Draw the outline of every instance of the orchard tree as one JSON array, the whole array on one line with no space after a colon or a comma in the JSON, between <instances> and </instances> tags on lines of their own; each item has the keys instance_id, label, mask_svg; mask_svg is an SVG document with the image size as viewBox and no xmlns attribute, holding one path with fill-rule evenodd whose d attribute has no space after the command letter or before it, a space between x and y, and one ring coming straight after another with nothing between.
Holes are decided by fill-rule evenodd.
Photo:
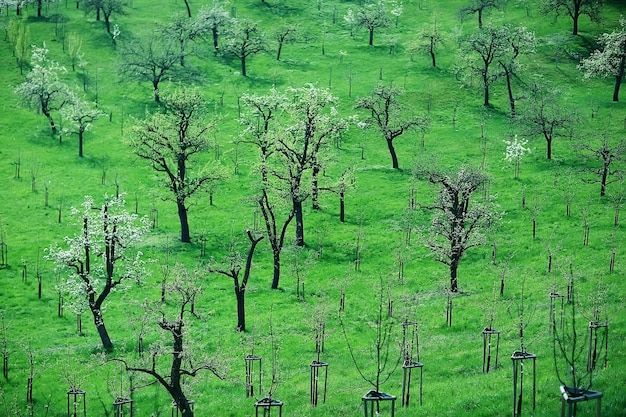
<instances>
[{"instance_id":1,"label":"orchard tree","mask_svg":"<svg viewBox=\"0 0 626 417\"><path fill-rule=\"evenodd\" d=\"M484 14L485 14L493 9L501 9L505 4L505 0L470 0L469 4L460 9L459 15L463 18L470 15L477 14L478 18L478 24L480 29L484 28L483 27L483 18Z\"/></svg>"},{"instance_id":2,"label":"orchard tree","mask_svg":"<svg viewBox=\"0 0 626 417\"><path fill-rule=\"evenodd\" d=\"M487 27L473 33L461 41L461 53L465 61L464 63L472 72L480 75L483 83L484 97L484 106L490 106L490 101L489 88L499 77L500 74L494 70L492 64L497 63L499 59L504 59L509 49L510 44L508 38L509 28L503 27L487 26Z\"/></svg>"},{"instance_id":3,"label":"orchard tree","mask_svg":"<svg viewBox=\"0 0 626 417\"><path fill-rule=\"evenodd\" d=\"M219 0L214 0L213 4L211 8L204 7L199 11L198 20L207 30L211 32L213 44L213 48L217 51L220 47L218 42L219 36L225 29L231 20L230 16L223 3Z\"/></svg>"},{"instance_id":4,"label":"orchard tree","mask_svg":"<svg viewBox=\"0 0 626 417\"><path fill-rule=\"evenodd\" d=\"M411 44L410 49L411 53L421 51L427 52L431 58L432 66L436 68L436 53L439 47L444 41L443 35L439 32L435 23L420 32L417 39Z\"/></svg>"},{"instance_id":5,"label":"orchard tree","mask_svg":"<svg viewBox=\"0 0 626 417\"><path fill-rule=\"evenodd\" d=\"M168 303L159 302L146 306L147 312L153 319L161 332L161 337L151 344L139 363L133 364L122 358L112 359L123 363L127 371L142 374L148 377L147 385L156 382L165 388L183 417L193 417L194 413L186 393L193 378L197 376L203 371L207 371L221 379L225 379L225 367L217 357L209 355L203 347L198 346L193 342L206 336L206 326L196 326L192 318L201 319L193 306L202 293L201 283L204 278L198 269L191 273L179 264L174 271L174 277L167 283Z\"/></svg>"},{"instance_id":6,"label":"orchard tree","mask_svg":"<svg viewBox=\"0 0 626 417\"><path fill-rule=\"evenodd\" d=\"M26 24L26 19L18 17L14 17L9 22L6 28L6 34L13 48L13 54L16 59L17 64L20 70L20 75L23 75L23 70L27 63L29 57L28 50L30 46L30 31Z\"/></svg>"},{"instance_id":7,"label":"orchard tree","mask_svg":"<svg viewBox=\"0 0 626 417\"><path fill-rule=\"evenodd\" d=\"M111 350L113 345L104 322L103 309L111 293L128 289L132 282L141 282L146 274L141 258L142 253L131 249L133 245L139 242L148 230L147 221L127 212L124 207L125 203L123 196L118 198L106 197L100 206L91 197L87 195L81 209L73 208L72 214L80 231L72 237L64 237L66 249L56 244L49 248L47 258L54 262L59 270L68 273L59 285L59 291L66 293L70 302L69 306L75 311L81 312L88 308L91 312L104 349Z\"/></svg>"},{"instance_id":8,"label":"orchard tree","mask_svg":"<svg viewBox=\"0 0 626 417\"><path fill-rule=\"evenodd\" d=\"M552 148L553 140L558 137L571 136L571 131L577 122L577 117L574 112L564 109L559 103L558 99L559 91L537 84L533 84L530 89L531 100L528 113L522 117L524 123L528 130L527 134L533 136L542 135L546 141L547 151L547 159L552 159Z\"/></svg>"},{"instance_id":9,"label":"orchard tree","mask_svg":"<svg viewBox=\"0 0 626 417\"><path fill-rule=\"evenodd\" d=\"M283 45L287 42L294 42L297 36L298 30L297 26L292 24L288 24L281 27L274 31L274 37L277 43L277 49L276 60L280 61Z\"/></svg>"},{"instance_id":10,"label":"orchard tree","mask_svg":"<svg viewBox=\"0 0 626 417\"><path fill-rule=\"evenodd\" d=\"M37 47L33 46L31 62L32 69L26 77L26 80L15 89L15 93L19 96L23 103L25 105L41 112L48 120L53 134L56 134L57 129L51 112L60 110L68 100L71 95L68 86L59 79L59 73L68 72L65 68L56 62L47 58L48 50L44 43L43 47Z\"/></svg>"},{"instance_id":11,"label":"orchard tree","mask_svg":"<svg viewBox=\"0 0 626 417\"><path fill-rule=\"evenodd\" d=\"M184 57L189 54L188 48L188 44L204 35L207 29L203 22L198 19L192 19L176 13L169 23L161 27L161 32L163 36L177 41L180 48L180 64L183 68L185 64Z\"/></svg>"},{"instance_id":12,"label":"orchard tree","mask_svg":"<svg viewBox=\"0 0 626 417\"><path fill-rule=\"evenodd\" d=\"M450 292L458 292L458 267L466 251L474 247L484 245L488 233L496 224L500 215L496 210L490 198L485 201L470 201L474 192L487 184L489 178L484 174L467 166L463 166L456 172L443 172L439 169L427 167L418 167L416 173L418 178L424 178L438 189L434 205L420 207L433 211L431 225L425 238L426 245L432 252L435 260L449 266L450 286Z\"/></svg>"},{"instance_id":13,"label":"orchard tree","mask_svg":"<svg viewBox=\"0 0 626 417\"><path fill-rule=\"evenodd\" d=\"M515 117L515 98L512 89L512 80L519 72L521 66L517 59L520 55L534 53L535 49L535 36L534 32L529 31L524 27L511 27L507 26L505 31L506 41L503 52L498 58L498 63L505 77L511 112L511 117Z\"/></svg>"},{"instance_id":14,"label":"orchard tree","mask_svg":"<svg viewBox=\"0 0 626 417\"><path fill-rule=\"evenodd\" d=\"M547 14L555 13L555 19L562 15L567 15L573 20L573 26L572 35L578 35L579 17L586 14L592 22L598 22L601 18L601 12L604 0L541 0L541 9L542 13Z\"/></svg>"},{"instance_id":15,"label":"orchard tree","mask_svg":"<svg viewBox=\"0 0 626 417\"><path fill-rule=\"evenodd\" d=\"M589 57L582 60L578 68L584 72L584 79L598 76L603 77L615 77L615 83L613 95L613 102L619 101L619 92L622 81L624 79L626 63L626 19L622 18L620 21L620 26L619 30L602 34L597 41L602 46L602 50L595 50Z\"/></svg>"},{"instance_id":16,"label":"orchard tree","mask_svg":"<svg viewBox=\"0 0 626 417\"><path fill-rule=\"evenodd\" d=\"M246 231L247 236L250 241L250 244L244 266L244 261L242 255L234 246L234 241L230 244L228 256L220 266L213 262L209 268L209 272L221 274L230 278L233 280L237 306L237 331L246 332L245 295L251 271L253 257L256 246L264 237L263 235L255 235L251 230ZM244 268L243 277L240 278L242 267Z\"/></svg>"},{"instance_id":17,"label":"orchard tree","mask_svg":"<svg viewBox=\"0 0 626 417\"><path fill-rule=\"evenodd\" d=\"M399 97L403 94L400 89L394 87L378 85L369 96L361 98L356 101L355 108L360 109L365 109L371 113L370 122L376 126L380 131L386 143L392 159L392 168L399 169L398 159L394 145L394 140L400 136L413 128L426 129L428 125L428 119L421 116L413 116L407 117L403 114L407 112L408 107L399 101Z\"/></svg>"},{"instance_id":18,"label":"orchard tree","mask_svg":"<svg viewBox=\"0 0 626 417\"><path fill-rule=\"evenodd\" d=\"M91 126L94 121L106 115L103 111L92 107L92 104L74 95L72 99L61 110L61 114L63 119L70 123L68 125L64 126L63 131L69 134L76 134L78 138L78 156L83 158L83 144L84 134Z\"/></svg>"},{"instance_id":19,"label":"orchard tree","mask_svg":"<svg viewBox=\"0 0 626 417\"><path fill-rule=\"evenodd\" d=\"M195 164L198 157L209 148L208 133L211 127L204 119L205 103L199 91L192 89L180 89L164 97L164 111L147 115L145 120L139 121L133 128L131 145L136 155L149 161L154 170L163 174L166 178L165 183L171 193L169 197L177 206L181 230L181 241L187 243L191 241L188 218L189 200L195 193L202 190L212 182L223 179L222 170L217 166L208 166L191 169L190 165Z\"/></svg>"},{"instance_id":20,"label":"orchard tree","mask_svg":"<svg viewBox=\"0 0 626 417\"><path fill-rule=\"evenodd\" d=\"M274 133L276 137L276 162L268 167L270 175L276 179L277 192L287 196L291 201L295 218L296 246L305 246L302 203L311 196L315 208L319 192L318 178L323 166L323 152L337 135L348 128L350 120L339 116L336 107L338 100L327 88L319 88L310 84L304 87L288 89L288 99L284 103L282 110L285 117ZM312 185L310 189L303 183L306 172L310 172Z\"/></svg>"},{"instance_id":21,"label":"orchard tree","mask_svg":"<svg viewBox=\"0 0 626 417\"><path fill-rule=\"evenodd\" d=\"M245 19L238 19L230 22L230 26L226 30L225 37L221 48L223 53L232 55L238 58L241 64L241 76L247 76L246 63L248 58L267 50L267 42L265 38L265 34L259 29L257 24Z\"/></svg>"},{"instance_id":22,"label":"orchard tree","mask_svg":"<svg viewBox=\"0 0 626 417\"><path fill-rule=\"evenodd\" d=\"M374 34L376 29L381 28L385 28L389 26L391 22L387 15L387 11L384 0L379 0L374 4L367 5L360 8L355 12L349 9L347 15L343 18L352 26L367 28L369 35L369 45L373 47L374 41Z\"/></svg>"},{"instance_id":23,"label":"orchard tree","mask_svg":"<svg viewBox=\"0 0 626 417\"><path fill-rule=\"evenodd\" d=\"M124 11L125 4L124 0L85 0L83 4L84 4L85 13L96 11L96 20L100 22L101 14L104 18L107 33L111 33L110 19L113 14L125 14L125 9Z\"/></svg>"},{"instance_id":24,"label":"orchard tree","mask_svg":"<svg viewBox=\"0 0 626 417\"><path fill-rule=\"evenodd\" d=\"M606 196L606 188L608 184L620 181L624 178L626 171L624 168L615 167L616 162L626 162L626 140L622 139L615 142L611 141L608 134L605 133L599 143L597 141L594 143L590 140L579 143L577 147L584 159L584 162L590 162L599 166L594 167L586 167L581 169L583 173L590 174L582 180L587 183L600 183L600 197Z\"/></svg>"},{"instance_id":25,"label":"orchard tree","mask_svg":"<svg viewBox=\"0 0 626 417\"><path fill-rule=\"evenodd\" d=\"M120 66L120 71L123 75L141 80L146 80L151 82L153 89L155 103L160 101L159 85L164 79L168 79L175 71L181 59L179 47L172 39L166 38L157 34L150 36L132 40L122 48L120 53L122 60Z\"/></svg>"}]
</instances>

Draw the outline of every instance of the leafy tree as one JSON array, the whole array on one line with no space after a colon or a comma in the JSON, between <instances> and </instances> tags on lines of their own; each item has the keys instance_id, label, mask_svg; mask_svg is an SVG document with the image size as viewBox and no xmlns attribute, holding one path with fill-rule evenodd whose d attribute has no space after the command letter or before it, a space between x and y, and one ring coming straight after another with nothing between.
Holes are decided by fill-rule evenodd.
<instances>
[{"instance_id":1,"label":"leafy tree","mask_svg":"<svg viewBox=\"0 0 626 417\"><path fill-rule=\"evenodd\" d=\"M250 275L254 252L257 245L264 237L263 235L255 236L252 231L248 230L246 232L251 244L244 264L243 258L240 253L234 247L233 241L229 248L229 253L222 266L214 265L209 267L210 272L221 274L230 278L233 280L234 288L237 304L237 331L246 332L245 296ZM243 265L245 271L240 281L240 274Z\"/></svg>"},{"instance_id":2,"label":"leafy tree","mask_svg":"<svg viewBox=\"0 0 626 417\"><path fill-rule=\"evenodd\" d=\"M602 50L595 50L589 57L582 60L578 68L584 72L584 78L589 78L597 76L606 77L615 76L615 84L613 96L613 102L619 101L619 92L621 83L624 78L626 63L626 19L622 18L620 21L620 26L619 30L602 34L597 41L602 46Z\"/></svg>"},{"instance_id":3,"label":"leafy tree","mask_svg":"<svg viewBox=\"0 0 626 417\"><path fill-rule=\"evenodd\" d=\"M471 34L461 41L461 52L464 58L465 63L472 73L476 73L480 75L483 81L484 99L484 106L489 106L489 88L498 78L500 74L493 70L492 64L497 63L499 59L503 59L509 49L508 33L509 29L505 27L499 27L489 26Z\"/></svg>"},{"instance_id":4,"label":"leafy tree","mask_svg":"<svg viewBox=\"0 0 626 417\"><path fill-rule=\"evenodd\" d=\"M67 101L70 96L69 89L66 84L59 80L59 73L66 72L65 68L56 62L47 58L48 51L44 43L43 47L37 47L33 46L31 61L32 70L26 75L26 80L15 89L15 92L20 98L26 106L33 108L42 113L47 118L52 130L53 135L57 132L56 126L51 113L56 110L60 110Z\"/></svg>"},{"instance_id":5,"label":"leafy tree","mask_svg":"<svg viewBox=\"0 0 626 417\"><path fill-rule=\"evenodd\" d=\"M196 89L180 89L164 97L164 111L147 116L145 120L139 122L134 126L131 145L136 155L150 162L154 170L162 173L166 178L167 187L172 194L169 198L176 202L181 229L181 241L187 243L191 241L188 218L189 198L213 181L223 178L221 170L217 167L196 168L192 170L190 166L200 154L209 148L207 134L211 126L205 122L202 115L205 110L204 99Z\"/></svg>"},{"instance_id":6,"label":"leafy tree","mask_svg":"<svg viewBox=\"0 0 626 417\"><path fill-rule=\"evenodd\" d=\"M83 143L84 133L90 128L92 123L97 119L106 115L104 112L96 108L92 108L91 103L74 96L61 110L61 114L64 120L69 121L69 126L64 126L64 131L71 134L76 134L78 137L78 156L83 158Z\"/></svg>"},{"instance_id":7,"label":"leafy tree","mask_svg":"<svg viewBox=\"0 0 626 417\"><path fill-rule=\"evenodd\" d=\"M82 45L82 38L75 32L71 32L68 36L67 41L68 43L67 47L68 49L68 53L72 67L72 71L76 71L75 70L76 63L80 66L83 61L84 53L81 53Z\"/></svg>"},{"instance_id":8,"label":"leafy tree","mask_svg":"<svg viewBox=\"0 0 626 417\"><path fill-rule=\"evenodd\" d=\"M425 237L426 245L432 252L435 259L449 267L450 279L450 292L458 292L458 267L464 255L468 249L485 244L487 232L495 225L499 217L490 200L470 203L473 193L485 185L489 179L486 175L466 166L462 166L457 172L446 173L435 168L419 167L416 172L418 178L424 178L438 188L434 204L430 206L421 205L433 213L429 234Z\"/></svg>"},{"instance_id":9,"label":"leafy tree","mask_svg":"<svg viewBox=\"0 0 626 417\"><path fill-rule=\"evenodd\" d=\"M23 74L23 70L27 63L29 55L28 52L30 44L30 33L29 29L26 25L24 19L20 18L16 18L11 20L9 25L11 34L10 38L14 48L14 53L21 75Z\"/></svg>"},{"instance_id":10,"label":"leafy tree","mask_svg":"<svg viewBox=\"0 0 626 417\"><path fill-rule=\"evenodd\" d=\"M296 39L298 29L297 26L289 24L291 25L286 25L281 27L274 32L274 37L278 45L277 50L276 60L280 61L283 46L285 42L290 42Z\"/></svg>"},{"instance_id":11,"label":"leafy tree","mask_svg":"<svg viewBox=\"0 0 626 417\"><path fill-rule=\"evenodd\" d=\"M113 345L104 322L103 307L111 293L127 289L133 281L140 282L144 277L145 273L140 251L130 251L133 244L139 242L148 230L147 221L127 212L124 207L125 203L123 197L115 198L106 197L99 207L91 196L86 196L81 210L74 208L72 213L80 230L75 236L64 238L66 249L56 244L49 248L47 258L55 263L58 269L67 272L65 279L59 284L60 290L69 295L70 307L77 311L83 311L86 307L90 310L104 349L111 350Z\"/></svg>"},{"instance_id":12,"label":"leafy tree","mask_svg":"<svg viewBox=\"0 0 626 417\"><path fill-rule=\"evenodd\" d=\"M438 30L436 24L433 24L420 32L417 39L412 44L410 47L410 52L425 51L430 55L433 67L436 67L436 53L439 47L443 42L444 39L442 35Z\"/></svg>"},{"instance_id":13,"label":"leafy tree","mask_svg":"<svg viewBox=\"0 0 626 417\"><path fill-rule=\"evenodd\" d=\"M213 46L215 50L219 49L218 39L225 27L231 20L230 16L223 3L219 0L214 0L213 4L211 8L203 7L200 11L198 18L198 21L202 23L212 34Z\"/></svg>"},{"instance_id":14,"label":"leafy tree","mask_svg":"<svg viewBox=\"0 0 626 417\"><path fill-rule=\"evenodd\" d=\"M605 196L607 185L621 180L626 173L625 169L616 168L614 163L626 161L626 140L622 139L613 144L608 135L605 133L599 143L590 141L580 142L577 146L585 161L592 161L600 165L596 167L583 168L582 171L592 175L587 178L582 178L585 183L600 183L600 197Z\"/></svg>"},{"instance_id":15,"label":"leafy tree","mask_svg":"<svg viewBox=\"0 0 626 417\"><path fill-rule=\"evenodd\" d=\"M232 20L230 27L226 30L224 42L222 44L222 49L223 53L230 54L240 59L241 64L241 76L247 76L246 63L248 58L266 50L267 50L267 42L264 33L259 29L257 24L245 19Z\"/></svg>"},{"instance_id":16,"label":"leafy tree","mask_svg":"<svg viewBox=\"0 0 626 417\"><path fill-rule=\"evenodd\" d=\"M124 75L152 82L155 102L160 102L159 86L161 82L175 72L177 66L180 62L180 51L177 45L170 39L155 34L155 35L137 39L130 42L122 48L121 53L122 61L120 65L120 72Z\"/></svg>"},{"instance_id":17,"label":"leafy tree","mask_svg":"<svg viewBox=\"0 0 626 417\"><path fill-rule=\"evenodd\" d=\"M379 28L387 28L390 24L390 20L387 15L387 11L384 0L379 0L374 4L367 5L358 9L355 13L350 9L344 18L351 26L362 27L366 28L369 33L369 45L373 46L375 30Z\"/></svg>"},{"instance_id":18,"label":"leafy tree","mask_svg":"<svg viewBox=\"0 0 626 417\"><path fill-rule=\"evenodd\" d=\"M537 135L541 135L545 138L547 147L547 159L552 159L552 150L553 140L557 137L569 136L570 131L577 122L576 114L561 107L558 101L558 91L549 89L544 86L534 84L531 88L531 98L529 112L522 118L528 129L528 134L533 136Z\"/></svg>"},{"instance_id":19,"label":"leafy tree","mask_svg":"<svg viewBox=\"0 0 626 417\"><path fill-rule=\"evenodd\" d=\"M555 13L555 19L562 15L569 15L573 22L573 35L578 35L579 17L586 14L592 22L598 22L601 17L601 12L604 0L542 0L541 5L541 11L545 14Z\"/></svg>"},{"instance_id":20,"label":"leafy tree","mask_svg":"<svg viewBox=\"0 0 626 417\"><path fill-rule=\"evenodd\" d=\"M417 116L406 117L402 114L407 111L407 107L400 102L399 98L403 92L398 88L378 85L369 96L358 99L355 105L356 108L364 109L371 112L370 121L377 126L386 142L392 161L392 167L399 170L399 164L394 144L394 140L411 129L416 128L424 129L428 126L428 121L425 117Z\"/></svg>"},{"instance_id":21,"label":"leafy tree","mask_svg":"<svg viewBox=\"0 0 626 417\"><path fill-rule=\"evenodd\" d=\"M190 406L186 391L189 384L189 379L197 376L202 371L209 371L220 379L225 379L224 367L216 357L205 354L204 350L194 346L191 332L198 329L193 327L193 322L190 317L200 318L194 308L194 303L202 292L201 284L203 277L198 269L191 273L183 267L178 265L174 272L174 278L168 282L167 287L168 299L172 300L167 303L155 303L147 306L147 313L154 316L154 320L164 336L149 346L149 351L142 356L141 362L134 364L123 358L112 359L123 363L127 371L145 375L165 388L183 417L193 417L194 413Z\"/></svg>"},{"instance_id":22,"label":"leafy tree","mask_svg":"<svg viewBox=\"0 0 626 417\"><path fill-rule=\"evenodd\" d=\"M461 8L460 13L461 18L465 17L470 15L477 14L478 18L478 24L480 29L484 28L483 27L483 18L484 14L488 12L492 9L500 9L505 5L505 0L471 0L468 5Z\"/></svg>"},{"instance_id":23,"label":"leafy tree","mask_svg":"<svg viewBox=\"0 0 626 417\"><path fill-rule=\"evenodd\" d=\"M187 47L190 41L194 41L203 35L206 30L204 23L198 20L188 18L177 13L168 24L164 25L161 29L162 35L169 38L177 41L180 47L180 65L184 67L185 63L184 60L185 56L189 54Z\"/></svg>"}]
</instances>

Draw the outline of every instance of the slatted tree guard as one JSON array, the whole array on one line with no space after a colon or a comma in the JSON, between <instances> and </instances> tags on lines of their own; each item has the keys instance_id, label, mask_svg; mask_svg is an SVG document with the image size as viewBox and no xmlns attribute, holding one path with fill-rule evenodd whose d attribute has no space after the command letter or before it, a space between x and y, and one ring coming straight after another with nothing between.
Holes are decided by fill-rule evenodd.
<instances>
[{"instance_id":1,"label":"slatted tree guard","mask_svg":"<svg viewBox=\"0 0 626 417\"><path fill-rule=\"evenodd\" d=\"M493 367L496 370L498 366L499 353L500 337L500 331L496 330L490 326L484 328L482 332L483 344L483 350L482 373L488 373L492 368L493 347L495 343L495 363Z\"/></svg>"},{"instance_id":2,"label":"slatted tree guard","mask_svg":"<svg viewBox=\"0 0 626 417\"><path fill-rule=\"evenodd\" d=\"M269 397L265 397L258 401L254 403L255 409L255 417L260 417L258 416L267 417L271 417L273 409L278 411L278 417L282 417L282 408L284 404L280 401ZM276 411L275 411L273 416L276 416ZM258 412L261 411L261 414Z\"/></svg>"},{"instance_id":3,"label":"slatted tree guard","mask_svg":"<svg viewBox=\"0 0 626 417\"><path fill-rule=\"evenodd\" d=\"M255 374L258 374L258 392L261 392L262 380L262 357L252 354L245 356L246 389L246 398L253 397L255 394Z\"/></svg>"},{"instance_id":4,"label":"slatted tree guard","mask_svg":"<svg viewBox=\"0 0 626 417\"><path fill-rule=\"evenodd\" d=\"M563 327L564 301L565 297L558 293L553 291L549 295L550 300L549 311L549 334L552 334L554 323L557 323L559 327L562 331Z\"/></svg>"},{"instance_id":5,"label":"slatted tree guard","mask_svg":"<svg viewBox=\"0 0 626 417\"><path fill-rule=\"evenodd\" d=\"M328 363L321 361L321 355L324 351L325 341L325 318L320 315L316 315L315 330L315 347L317 356L316 360L313 360L310 365L310 398L311 406L316 407L319 402L320 393L321 394L323 403L325 403L327 394L328 370ZM320 389L320 380L324 381L323 382L321 390Z\"/></svg>"},{"instance_id":6,"label":"slatted tree guard","mask_svg":"<svg viewBox=\"0 0 626 417\"><path fill-rule=\"evenodd\" d=\"M81 415L85 417L87 416L86 399L86 392L79 388L73 388L67 391L67 417L78 417Z\"/></svg>"},{"instance_id":7,"label":"slatted tree guard","mask_svg":"<svg viewBox=\"0 0 626 417\"><path fill-rule=\"evenodd\" d=\"M522 411L524 394L524 382L525 376L528 372L532 372L532 398L531 403L533 416L535 414L536 402L536 355L531 353L520 350L515 350L511 356L513 372L513 417L518 417L522 415ZM529 361L532 365L532 370L527 371L526 368Z\"/></svg>"},{"instance_id":8,"label":"slatted tree guard","mask_svg":"<svg viewBox=\"0 0 626 417\"><path fill-rule=\"evenodd\" d=\"M402 351L403 363L402 367L403 371L402 394L401 407L409 407L412 375L413 369L419 369L419 405L422 406L423 382L423 365L420 361L419 339L417 322L405 320L402 324L403 328L403 338Z\"/></svg>"},{"instance_id":9,"label":"slatted tree guard","mask_svg":"<svg viewBox=\"0 0 626 417\"><path fill-rule=\"evenodd\" d=\"M113 405L114 409L113 410L113 417L133 417L133 400L129 398L118 397L114 400Z\"/></svg>"}]
</instances>

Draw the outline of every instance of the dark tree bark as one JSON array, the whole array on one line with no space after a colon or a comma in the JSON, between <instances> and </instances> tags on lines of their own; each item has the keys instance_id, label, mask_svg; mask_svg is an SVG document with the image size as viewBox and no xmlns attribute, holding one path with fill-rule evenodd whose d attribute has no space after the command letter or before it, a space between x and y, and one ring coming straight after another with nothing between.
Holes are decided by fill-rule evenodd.
<instances>
[{"instance_id":1,"label":"dark tree bark","mask_svg":"<svg viewBox=\"0 0 626 417\"><path fill-rule=\"evenodd\" d=\"M191 243L190 235L190 231L188 219L188 210L184 202L177 201L177 207L179 219L181 230L181 242L186 243Z\"/></svg>"},{"instance_id":2,"label":"dark tree bark","mask_svg":"<svg viewBox=\"0 0 626 417\"><path fill-rule=\"evenodd\" d=\"M186 8L189 19L190 18L192 17L189 1L188 0L184 0L184 1Z\"/></svg>"},{"instance_id":3,"label":"dark tree bark","mask_svg":"<svg viewBox=\"0 0 626 417\"><path fill-rule=\"evenodd\" d=\"M615 78L615 84L613 96L613 101L618 103L619 99L619 92L621 85L623 79L625 74L626 60L626 43L624 46L624 53L620 61L619 69L618 73Z\"/></svg>"}]
</instances>

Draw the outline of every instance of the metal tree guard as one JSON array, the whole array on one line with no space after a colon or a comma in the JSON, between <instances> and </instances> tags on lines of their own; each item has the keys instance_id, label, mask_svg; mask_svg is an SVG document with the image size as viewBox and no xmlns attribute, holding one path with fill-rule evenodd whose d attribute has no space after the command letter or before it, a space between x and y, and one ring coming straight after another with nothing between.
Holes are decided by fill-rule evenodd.
<instances>
[{"instance_id":1,"label":"metal tree guard","mask_svg":"<svg viewBox=\"0 0 626 417\"><path fill-rule=\"evenodd\" d=\"M536 355L526 352L519 351L515 350L511 356L513 371L513 417L517 417L521 416L523 400L525 367L525 361L528 360L532 361L532 413L534 416L536 404Z\"/></svg>"},{"instance_id":2,"label":"metal tree guard","mask_svg":"<svg viewBox=\"0 0 626 417\"><path fill-rule=\"evenodd\" d=\"M263 410L262 411L262 417L271 417L272 409L278 408L278 413L279 411L278 417L282 417L282 412L283 402L273 399L269 397L265 397L254 404L255 408L255 417L259 417L259 409Z\"/></svg>"},{"instance_id":3,"label":"metal tree guard","mask_svg":"<svg viewBox=\"0 0 626 417\"><path fill-rule=\"evenodd\" d=\"M491 368L492 348L492 340L495 336L496 339L495 356L495 364L494 369L497 369L498 365L500 335L500 331L490 328L485 327L482 332L483 340L483 356L482 373L488 373Z\"/></svg>"},{"instance_id":4,"label":"metal tree guard","mask_svg":"<svg viewBox=\"0 0 626 417\"><path fill-rule=\"evenodd\" d=\"M252 355L248 355L245 357L246 373L246 398L254 396L254 384L253 379L254 373L255 363L258 362L258 371L259 377L258 384L258 392L261 392L262 380L262 371L261 373L262 365L262 359L260 356Z\"/></svg>"},{"instance_id":5,"label":"metal tree guard","mask_svg":"<svg viewBox=\"0 0 626 417\"><path fill-rule=\"evenodd\" d=\"M133 400L129 398L124 398L118 397L113 401L114 411L114 417L133 417ZM125 409L128 404L129 409Z\"/></svg>"},{"instance_id":6,"label":"metal tree guard","mask_svg":"<svg viewBox=\"0 0 626 417\"><path fill-rule=\"evenodd\" d=\"M401 407L408 407L410 398L410 391L412 372L414 368L419 368L419 404L422 405L423 383L423 363L419 362L419 344L417 322L410 322L406 319L403 323L403 341L402 350L403 366L402 364L403 372L402 395Z\"/></svg>"},{"instance_id":7,"label":"metal tree guard","mask_svg":"<svg viewBox=\"0 0 626 417\"><path fill-rule=\"evenodd\" d=\"M578 390L572 394L565 386L561 386L560 389L562 397L561 417L576 417L577 403L592 400L596 400L596 410L595 417L601 417L601 401L603 393L599 391L587 390ZM567 408L567 414L565 413Z\"/></svg>"},{"instance_id":8,"label":"metal tree guard","mask_svg":"<svg viewBox=\"0 0 626 417\"><path fill-rule=\"evenodd\" d=\"M550 316L549 327L549 334L551 335L553 330L553 326L556 325L557 313L556 308L560 307L558 317L559 319L559 326L562 331L563 325L564 303L564 296L558 293L552 292L549 294L550 300L550 305L549 312ZM559 305L559 299L560 301L560 306Z\"/></svg>"},{"instance_id":9,"label":"metal tree guard","mask_svg":"<svg viewBox=\"0 0 626 417\"><path fill-rule=\"evenodd\" d=\"M82 413L83 417L86 417L86 392L78 388L71 388L67 393L67 417L79 417L79 411L82 405Z\"/></svg>"},{"instance_id":10,"label":"metal tree guard","mask_svg":"<svg viewBox=\"0 0 626 417\"><path fill-rule=\"evenodd\" d=\"M310 381L311 403L313 407L317 406L320 392L319 387L320 369L324 369L323 376L324 384L323 382L322 398L322 402L325 403L326 399L327 385L328 363L323 362L314 360L310 365Z\"/></svg>"},{"instance_id":11,"label":"metal tree guard","mask_svg":"<svg viewBox=\"0 0 626 417\"><path fill-rule=\"evenodd\" d=\"M396 396L372 390L369 390L362 398L364 409L365 417L375 417L380 415L380 401L391 401L391 417L395 417L395 406Z\"/></svg>"}]
</instances>

